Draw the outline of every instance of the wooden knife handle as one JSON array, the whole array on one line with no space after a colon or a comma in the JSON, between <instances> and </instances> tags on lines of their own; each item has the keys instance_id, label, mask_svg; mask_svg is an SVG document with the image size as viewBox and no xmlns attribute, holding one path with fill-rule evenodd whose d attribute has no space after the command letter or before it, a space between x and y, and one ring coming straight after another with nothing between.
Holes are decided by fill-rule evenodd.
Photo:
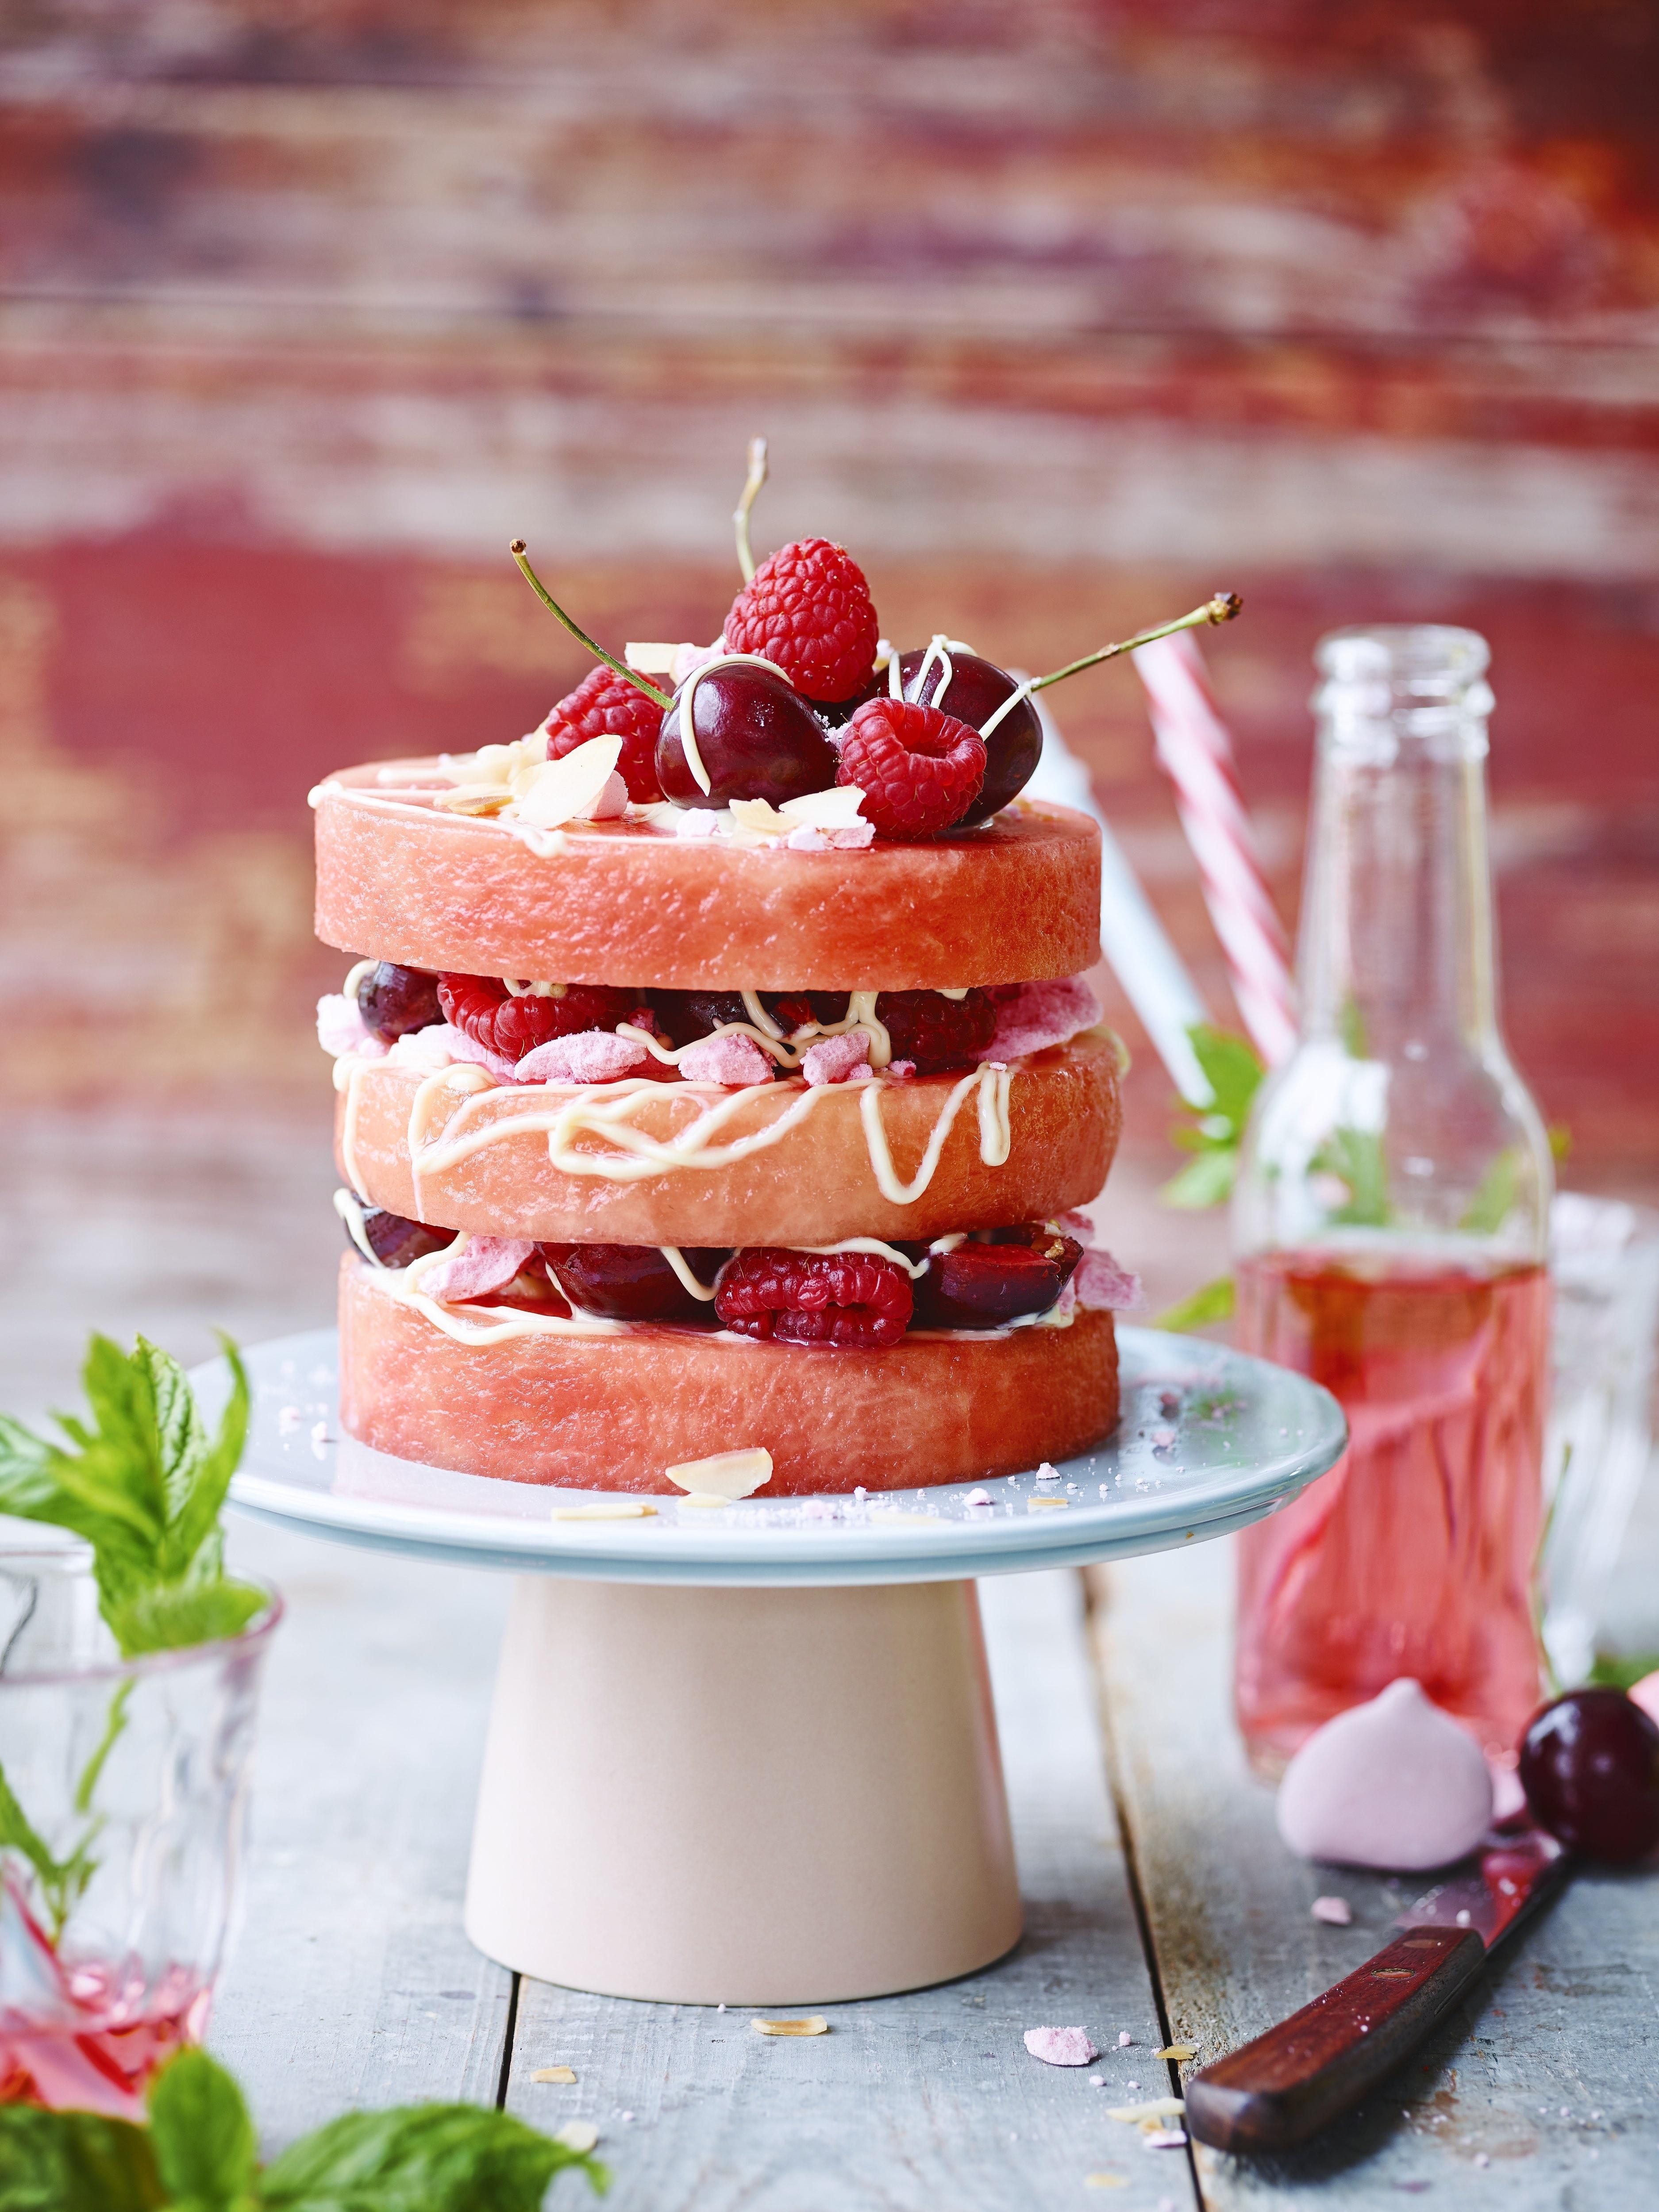
<instances>
[{"instance_id":1,"label":"wooden knife handle","mask_svg":"<svg viewBox=\"0 0 1659 2212\"><path fill-rule=\"evenodd\" d=\"M1361 2100L1410 2054L1481 1970L1487 1953L1475 1929L1426 1926L1406 1929L1373 1959L1283 2022L1192 2076L1186 2084L1186 2126L1197 2140L1220 2149L1246 2154L1276 2151L1299 2142Z\"/></svg>"}]
</instances>

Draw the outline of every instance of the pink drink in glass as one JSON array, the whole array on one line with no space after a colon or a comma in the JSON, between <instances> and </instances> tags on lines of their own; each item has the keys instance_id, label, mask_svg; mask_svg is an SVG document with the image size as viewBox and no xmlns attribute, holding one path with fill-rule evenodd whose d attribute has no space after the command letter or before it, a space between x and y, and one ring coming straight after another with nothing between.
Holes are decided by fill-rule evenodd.
<instances>
[{"instance_id":1,"label":"pink drink in glass","mask_svg":"<svg viewBox=\"0 0 1659 2212\"><path fill-rule=\"evenodd\" d=\"M1548 1277L1539 1265L1483 1270L1442 1265L1345 1261L1327 1253L1259 1255L1239 1264L1237 1340L1243 1348L1312 1376L1339 1397L1350 1423L1352 1441L1339 1464L1289 1507L1241 1534L1235 1689L1239 1723L1259 1765L1279 1767L1316 1727L1405 1674L1417 1678L1432 1701L1466 1722L1495 1756L1510 1755L1539 1698L1539 1672L1530 1587L1541 1515L1540 1472L1550 1310Z\"/></svg>"}]
</instances>

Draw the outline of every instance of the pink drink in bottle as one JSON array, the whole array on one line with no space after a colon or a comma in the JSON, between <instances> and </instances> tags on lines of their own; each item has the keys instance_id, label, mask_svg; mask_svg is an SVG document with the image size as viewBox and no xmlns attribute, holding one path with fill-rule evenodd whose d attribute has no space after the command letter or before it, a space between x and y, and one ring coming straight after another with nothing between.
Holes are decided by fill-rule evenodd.
<instances>
[{"instance_id":1,"label":"pink drink in bottle","mask_svg":"<svg viewBox=\"0 0 1659 2212\"><path fill-rule=\"evenodd\" d=\"M1321 1381L1345 1406L1352 1440L1336 1469L1241 1539L1235 1686L1238 1721L1255 1764L1276 1771L1318 1724L1408 1674L1500 1757L1510 1753L1540 1693L1531 1579L1541 1515L1540 1472L1549 1346L1549 1292L1544 1264L1552 1165L1540 1117L1506 1054L1497 1024L1485 830L1485 644L1472 632L1423 628L1338 632L1319 647L1320 735L1299 958L1302 1029L1296 1050L1258 1094L1241 1164L1234 1218L1240 1345Z\"/></svg>"}]
</instances>

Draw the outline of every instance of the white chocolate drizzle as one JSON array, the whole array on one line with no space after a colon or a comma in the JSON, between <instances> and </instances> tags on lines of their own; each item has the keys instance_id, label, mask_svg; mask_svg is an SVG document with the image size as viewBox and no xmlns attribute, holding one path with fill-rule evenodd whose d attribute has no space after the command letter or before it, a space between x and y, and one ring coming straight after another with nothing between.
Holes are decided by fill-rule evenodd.
<instances>
[{"instance_id":1,"label":"white chocolate drizzle","mask_svg":"<svg viewBox=\"0 0 1659 2212\"><path fill-rule=\"evenodd\" d=\"M692 1297L700 1298L704 1305L713 1305L715 1297L713 1283L700 1283L693 1273L685 1255L677 1244L659 1244L656 1249L680 1278L681 1287L690 1292Z\"/></svg>"}]
</instances>

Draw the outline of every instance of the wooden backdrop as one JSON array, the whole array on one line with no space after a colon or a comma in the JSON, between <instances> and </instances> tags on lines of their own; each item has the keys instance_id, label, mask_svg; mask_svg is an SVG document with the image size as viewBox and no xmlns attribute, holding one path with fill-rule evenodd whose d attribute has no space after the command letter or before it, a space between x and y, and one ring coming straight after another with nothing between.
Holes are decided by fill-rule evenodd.
<instances>
[{"instance_id":1,"label":"wooden backdrop","mask_svg":"<svg viewBox=\"0 0 1659 2212\"><path fill-rule=\"evenodd\" d=\"M268 1280L300 1249L285 1176L325 1188L326 1068L308 1040L308 1002L341 969L308 941L307 785L345 760L518 735L581 670L504 556L518 532L602 637L713 635L736 580L727 522L750 432L770 434L777 472L757 519L766 544L811 529L845 539L866 567L890 635L951 631L1001 659L1044 667L1224 586L1244 592L1247 617L1210 650L1286 915L1293 917L1309 755L1309 649L1326 627L1371 617L1472 623L1492 639L1498 706L1492 761L1509 1030L1550 1117L1571 1124L1581 1183L1651 1188L1659 1122L1659 14L1639 0L467 0L34 2L0 16L0 957L6 1186L65 1318L76 1291L156 1283L157 1223L201 1230L169 1297L246 1296L247 1219ZM1084 677L1054 700L1139 868L1220 1010L1225 988L1131 673ZM1167 1173L1168 1085L1143 1048L1132 1087L1131 1180Z\"/></svg>"}]
</instances>

